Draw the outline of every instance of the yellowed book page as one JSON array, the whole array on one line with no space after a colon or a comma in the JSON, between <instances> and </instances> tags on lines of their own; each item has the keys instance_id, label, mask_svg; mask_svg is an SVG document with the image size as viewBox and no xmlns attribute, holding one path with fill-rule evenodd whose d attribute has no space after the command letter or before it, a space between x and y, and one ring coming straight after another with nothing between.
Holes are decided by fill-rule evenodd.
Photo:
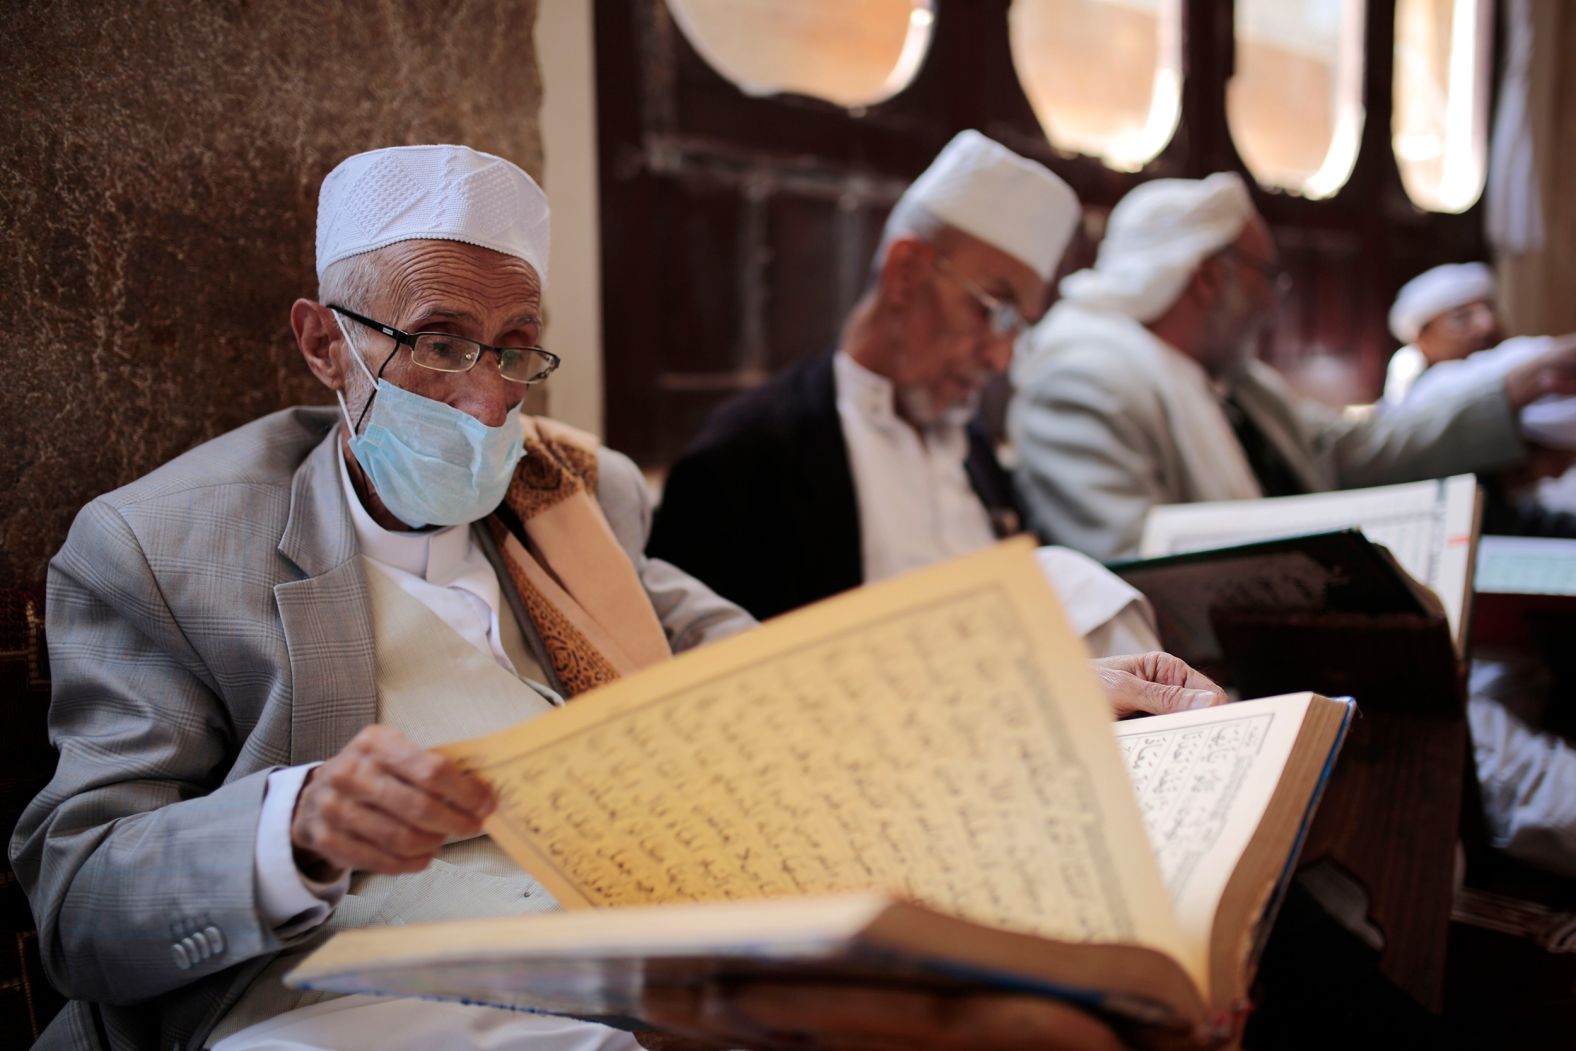
<instances>
[{"instance_id":1,"label":"yellowed book page","mask_svg":"<svg viewBox=\"0 0 1576 1051\"><path fill-rule=\"evenodd\" d=\"M1074 941L1142 943L1181 958L1182 944L1110 726L1109 707L1025 539L851 593L618 681L507 732L442 748L494 783L502 801L486 830L567 907L759 898L872 889L898 893L972 920Z\"/></svg>"},{"instance_id":2,"label":"yellowed book page","mask_svg":"<svg viewBox=\"0 0 1576 1051\"><path fill-rule=\"evenodd\" d=\"M1207 955L1215 914L1227 883L1260 822L1289 759L1312 695L1305 694L1243 702L1216 708L1127 721L1117 724L1116 735L1138 797L1148 833L1186 943Z\"/></svg>"}]
</instances>

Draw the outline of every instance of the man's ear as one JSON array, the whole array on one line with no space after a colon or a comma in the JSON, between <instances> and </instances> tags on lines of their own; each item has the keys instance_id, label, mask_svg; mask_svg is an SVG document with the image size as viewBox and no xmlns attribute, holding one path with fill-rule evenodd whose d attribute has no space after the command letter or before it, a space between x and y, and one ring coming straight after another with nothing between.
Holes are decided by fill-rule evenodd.
<instances>
[{"instance_id":1,"label":"man's ear","mask_svg":"<svg viewBox=\"0 0 1576 1051\"><path fill-rule=\"evenodd\" d=\"M921 284L928 279L936 254L933 246L917 238L900 237L890 243L882 260L879 275L879 284L882 297L894 305L902 305L910 299Z\"/></svg>"},{"instance_id":2,"label":"man's ear","mask_svg":"<svg viewBox=\"0 0 1576 1051\"><path fill-rule=\"evenodd\" d=\"M343 341L343 334L332 312L322 304L302 298L296 300L292 306L290 320L298 346L314 376L330 390L338 391L343 389L344 377L338 360L332 352L335 345Z\"/></svg>"},{"instance_id":3,"label":"man's ear","mask_svg":"<svg viewBox=\"0 0 1576 1051\"><path fill-rule=\"evenodd\" d=\"M1223 255L1217 253L1208 257L1200 263L1189 280L1186 293L1198 305L1205 308L1211 308L1220 300L1225 283L1231 276L1225 271L1228 265Z\"/></svg>"}]
</instances>

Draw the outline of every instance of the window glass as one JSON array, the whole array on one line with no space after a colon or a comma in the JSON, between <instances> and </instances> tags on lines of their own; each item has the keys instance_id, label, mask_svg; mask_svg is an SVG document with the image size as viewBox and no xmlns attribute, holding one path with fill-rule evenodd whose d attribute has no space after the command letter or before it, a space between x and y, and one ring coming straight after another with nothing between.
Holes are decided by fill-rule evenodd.
<instances>
[{"instance_id":1,"label":"window glass","mask_svg":"<svg viewBox=\"0 0 1576 1051\"><path fill-rule=\"evenodd\" d=\"M685 37L708 64L748 94L760 96L788 92L820 98L854 110L889 99L911 83L929 47L933 19L932 0L667 0L668 7Z\"/></svg>"},{"instance_id":2,"label":"window glass","mask_svg":"<svg viewBox=\"0 0 1576 1051\"><path fill-rule=\"evenodd\" d=\"M1463 212L1479 199L1485 183L1490 39L1489 4L1480 0L1401 0L1397 3L1394 78L1393 148L1403 183L1411 199L1420 207L1439 212Z\"/></svg>"},{"instance_id":3,"label":"window glass","mask_svg":"<svg viewBox=\"0 0 1576 1051\"><path fill-rule=\"evenodd\" d=\"M1161 152L1173 136L1180 112L1181 59L1180 0L1014 0L1009 13L1011 52L1019 80L1050 142L1059 148L1098 157L1118 170L1137 170Z\"/></svg>"},{"instance_id":4,"label":"window glass","mask_svg":"<svg viewBox=\"0 0 1576 1051\"><path fill-rule=\"evenodd\" d=\"M1245 164L1259 182L1313 198L1331 197L1347 182L1356 159L1365 115L1362 100L1364 0L1237 0L1235 19L1235 72L1227 87L1227 114L1233 140Z\"/></svg>"}]
</instances>

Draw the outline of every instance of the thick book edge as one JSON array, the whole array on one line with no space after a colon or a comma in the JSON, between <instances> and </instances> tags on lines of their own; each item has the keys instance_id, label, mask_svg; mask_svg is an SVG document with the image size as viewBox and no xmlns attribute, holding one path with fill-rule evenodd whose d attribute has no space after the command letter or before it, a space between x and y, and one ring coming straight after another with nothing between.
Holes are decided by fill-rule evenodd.
<instances>
[{"instance_id":1,"label":"thick book edge","mask_svg":"<svg viewBox=\"0 0 1576 1051\"><path fill-rule=\"evenodd\" d=\"M1340 716L1319 770L1300 814L1296 830L1277 875L1257 912L1256 922L1235 933L1250 939L1242 958L1231 999L1221 997L1218 989L1213 1006L1220 1011L1241 1011L1247 1008L1246 1000L1236 999L1245 989L1256 969L1281 906L1288 891L1321 801L1332 776L1351 723L1358 710L1355 700L1349 697L1329 698L1313 694L1308 711L1311 716L1315 705L1340 705Z\"/></svg>"},{"instance_id":2,"label":"thick book edge","mask_svg":"<svg viewBox=\"0 0 1576 1051\"><path fill-rule=\"evenodd\" d=\"M1161 1029L1194 1029L1206 1024L1202 997L1178 963L1149 948L1125 945L1079 945L986 927L883 894L859 894L806 899L630 907L339 932L286 977L291 986L347 993L422 996L578 1016L640 1017L640 990L714 979L830 980L941 989L1013 991L1065 1000Z\"/></svg>"}]
</instances>

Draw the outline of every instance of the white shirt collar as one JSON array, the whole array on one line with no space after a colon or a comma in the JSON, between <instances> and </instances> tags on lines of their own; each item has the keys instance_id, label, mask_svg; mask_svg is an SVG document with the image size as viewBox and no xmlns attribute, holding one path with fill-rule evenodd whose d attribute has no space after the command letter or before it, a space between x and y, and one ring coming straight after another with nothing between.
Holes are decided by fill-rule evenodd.
<instances>
[{"instance_id":1,"label":"white shirt collar","mask_svg":"<svg viewBox=\"0 0 1576 1051\"><path fill-rule=\"evenodd\" d=\"M374 521L363 505L351 481L342 446L338 461L341 482L350 510L353 525L363 553L369 558L434 583L445 583L453 578L467 554L470 542L468 526L447 526L427 531L394 531L385 529Z\"/></svg>"},{"instance_id":2,"label":"white shirt collar","mask_svg":"<svg viewBox=\"0 0 1576 1051\"><path fill-rule=\"evenodd\" d=\"M853 411L874 426L883 427L904 423L897 415L895 388L891 380L865 367L840 349L834 354L833 365L835 386L839 405Z\"/></svg>"}]
</instances>

